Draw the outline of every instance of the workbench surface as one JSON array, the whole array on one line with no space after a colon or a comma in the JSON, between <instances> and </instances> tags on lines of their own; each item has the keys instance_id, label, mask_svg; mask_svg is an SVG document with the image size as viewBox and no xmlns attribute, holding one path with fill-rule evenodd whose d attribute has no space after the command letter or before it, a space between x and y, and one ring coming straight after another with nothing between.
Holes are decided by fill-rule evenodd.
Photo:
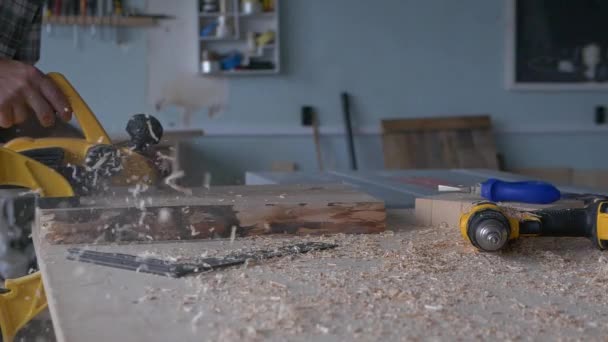
<instances>
[{"instance_id":1,"label":"workbench surface","mask_svg":"<svg viewBox=\"0 0 608 342\"><path fill-rule=\"evenodd\" d=\"M412 214L409 210L391 210L389 217L390 231L375 235L342 235L320 238L250 238L233 241L212 241L120 246L90 247L96 250L176 257L210 256L245 247L267 248L271 246L305 240L320 240L339 243L340 247L334 250L268 261L255 265L242 266L180 279L174 279L70 261L65 258L67 246L46 244L34 235L58 341L159 341L324 340L339 341L362 340L457 339L569 339L604 340L607 335L608 298L605 287L608 280L608 254L596 250L588 240L575 238L522 238L501 254L481 254L463 240L456 229L415 227L408 224Z\"/></svg>"}]
</instances>

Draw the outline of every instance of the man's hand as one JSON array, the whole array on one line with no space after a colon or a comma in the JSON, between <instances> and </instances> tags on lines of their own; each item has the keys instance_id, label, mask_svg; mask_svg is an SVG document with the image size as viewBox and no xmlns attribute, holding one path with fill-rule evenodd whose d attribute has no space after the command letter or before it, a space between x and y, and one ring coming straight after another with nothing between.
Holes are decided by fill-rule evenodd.
<instances>
[{"instance_id":1,"label":"man's hand","mask_svg":"<svg viewBox=\"0 0 608 342\"><path fill-rule=\"evenodd\" d=\"M7 128L24 122L30 115L35 114L42 126L47 127L54 125L57 116L66 121L71 119L72 111L65 96L51 79L33 66L21 62L4 59L0 59L0 127Z\"/></svg>"}]
</instances>

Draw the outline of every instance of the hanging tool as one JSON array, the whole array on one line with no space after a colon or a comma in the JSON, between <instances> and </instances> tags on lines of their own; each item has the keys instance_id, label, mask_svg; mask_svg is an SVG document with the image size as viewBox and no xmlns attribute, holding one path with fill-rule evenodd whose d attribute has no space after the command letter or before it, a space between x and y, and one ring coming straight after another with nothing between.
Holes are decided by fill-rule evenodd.
<instances>
[{"instance_id":1,"label":"hanging tool","mask_svg":"<svg viewBox=\"0 0 608 342\"><path fill-rule=\"evenodd\" d=\"M561 197L560 191L552 184L540 181L509 182L496 179L488 179L487 181L473 186L466 187L462 187L443 185L438 186L438 192L458 192L471 193L482 197L493 202L516 202L538 204L548 204L558 201Z\"/></svg>"},{"instance_id":2,"label":"hanging tool","mask_svg":"<svg viewBox=\"0 0 608 342\"><path fill-rule=\"evenodd\" d=\"M249 260L258 261L273 258L335 248L338 245L316 242L309 242L279 247L273 250L260 250L248 253L231 254L224 257L214 257L198 259L185 262L176 262L163 260L155 258L146 258L132 255L117 253L109 253L93 251L77 248L69 248L67 258L71 260L89 263L121 269L177 278L195 273L199 273L232 266L243 264Z\"/></svg>"},{"instance_id":3,"label":"hanging tool","mask_svg":"<svg viewBox=\"0 0 608 342\"><path fill-rule=\"evenodd\" d=\"M341 94L343 114L344 115L345 125L347 137L348 151L349 151L351 170L357 170L357 162L355 149L354 144L353 132L352 127L350 105L350 99L348 93L345 92Z\"/></svg>"},{"instance_id":4,"label":"hanging tool","mask_svg":"<svg viewBox=\"0 0 608 342\"><path fill-rule=\"evenodd\" d=\"M316 152L316 155L319 169L320 173L324 171L320 140L319 121L318 115L312 106L303 106L302 109L302 126L312 126L313 130L313 135Z\"/></svg>"},{"instance_id":5,"label":"hanging tool","mask_svg":"<svg viewBox=\"0 0 608 342\"><path fill-rule=\"evenodd\" d=\"M542 209L530 211L503 207L491 202L481 202L474 205L472 209L462 215L460 219L460 228L462 236L473 244L478 250L489 252L495 252L503 249L509 241L522 236L582 237L588 237L598 249L603 250L608 249L608 198L597 197L588 201L583 208L549 209Z\"/></svg>"}]
</instances>

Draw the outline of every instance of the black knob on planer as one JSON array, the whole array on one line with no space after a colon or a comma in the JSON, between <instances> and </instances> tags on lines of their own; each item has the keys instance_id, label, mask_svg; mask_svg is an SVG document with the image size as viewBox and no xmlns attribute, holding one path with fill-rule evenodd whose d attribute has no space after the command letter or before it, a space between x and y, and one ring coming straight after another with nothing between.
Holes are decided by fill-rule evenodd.
<instances>
[{"instance_id":1,"label":"black knob on planer","mask_svg":"<svg viewBox=\"0 0 608 342\"><path fill-rule=\"evenodd\" d=\"M136 151L141 152L147 150L150 145L156 145L161 141L163 133L163 128L159 121L153 116L145 114L135 114L129 121L126 128L127 133L130 135L130 147Z\"/></svg>"}]
</instances>

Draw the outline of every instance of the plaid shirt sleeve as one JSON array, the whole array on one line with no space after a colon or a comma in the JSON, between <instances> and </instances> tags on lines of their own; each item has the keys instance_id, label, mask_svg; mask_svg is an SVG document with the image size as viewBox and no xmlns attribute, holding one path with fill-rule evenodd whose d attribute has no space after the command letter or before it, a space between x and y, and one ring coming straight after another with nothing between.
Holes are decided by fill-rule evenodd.
<instances>
[{"instance_id":1,"label":"plaid shirt sleeve","mask_svg":"<svg viewBox=\"0 0 608 342\"><path fill-rule=\"evenodd\" d=\"M17 60L31 64L35 64L39 60L40 52L40 43L42 12L42 4L43 0L0 0L0 58L7 58Z\"/></svg>"}]
</instances>

